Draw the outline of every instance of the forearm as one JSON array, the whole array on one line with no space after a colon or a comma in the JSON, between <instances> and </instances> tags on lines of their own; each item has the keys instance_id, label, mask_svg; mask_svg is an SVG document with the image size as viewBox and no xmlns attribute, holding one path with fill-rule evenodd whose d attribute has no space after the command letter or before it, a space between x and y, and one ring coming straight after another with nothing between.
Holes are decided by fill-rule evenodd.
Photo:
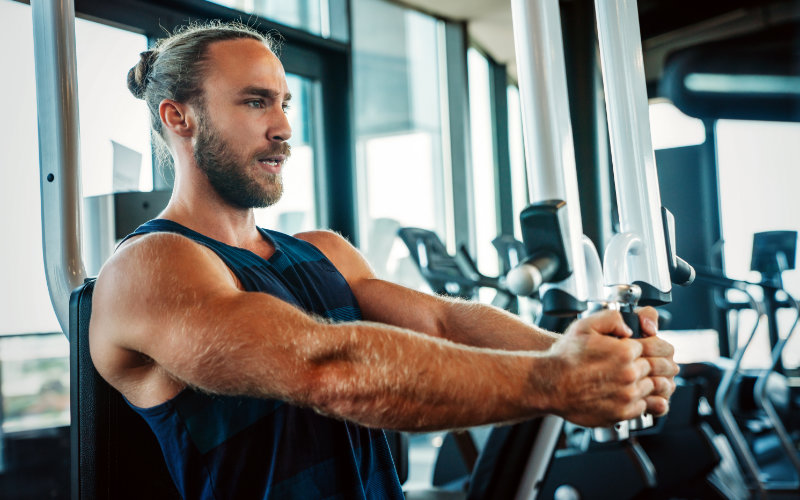
<instances>
[{"instance_id":1,"label":"forearm","mask_svg":"<svg viewBox=\"0 0 800 500\"><path fill-rule=\"evenodd\" d=\"M313 320L299 312L296 318L287 312L269 321L248 317L253 309L251 303L238 314L229 314L227 321L205 327L226 329L213 335L221 341L206 343L202 351L186 353L193 367L177 367L175 374L188 384L210 392L276 398L368 426L419 431L469 426L528 418L547 412L552 391L548 381L547 358L539 353L515 353L469 347L400 328L369 322L332 324ZM226 304L226 310L236 309L235 304ZM246 299L264 300L258 296Z\"/></svg>"},{"instance_id":2,"label":"forearm","mask_svg":"<svg viewBox=\"0 0 800 500\"><path fill-rule=\"evenodd\" d=\"M337 335L347 338L335 353L328 353L324 362L317 364L312 376L317 391L312 391L309 403L324 412L369 426L418 431L471 426L529 418L546 413L552 388L546 376L548 359L539 353L515 353L470 347L400 329L372 323L332 325Z\"/></svg>"},{"instance_id":3,"label":"forearm","mask_svg":"<svg viewBox=\"0 0 800 500\"><path fill-rule=\"evenodd\" d=\"M560 336L524 322L517 316L501 309L477 303L462 301L451 301L451 305L445 309L445 314L440 324L440 336L458 343L478 347L483 347L513 351L543 351L548 349Z\"/></svg>"},{"instance_id":4,"label":"forearm","mask_svg":"<svg viewBox=\"0 0 800 500\"><path fill-rule=\"evenodd\" d=\"M545 351L557 340L558 336L523 322L519 317L495 307L459 299L434 296L375 279L360 280L353 289L365 318L381 323L398 326L465 345L515 351Z\"/></svg>"}]
</instances>

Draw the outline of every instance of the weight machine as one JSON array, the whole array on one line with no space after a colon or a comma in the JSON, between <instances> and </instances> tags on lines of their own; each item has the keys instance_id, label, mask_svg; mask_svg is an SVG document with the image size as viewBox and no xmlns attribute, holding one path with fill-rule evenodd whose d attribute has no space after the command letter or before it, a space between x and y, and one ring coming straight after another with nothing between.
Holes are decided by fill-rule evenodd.
<instances>
[{"instance_id":1,"label":"weight machine","mask_svg":"<svg viewBox=\"0 0 800 500\"><path fill-rule=\"evenodd\" d=\"M595 6L620 224L620 232L609 241L602 264L593 243L582 234L577 180L567 90L558 0L512 0L512 9L530 193L531 204L520 216L527 259L506 276L509 289L520 296L539 292L545 313L556 315L580 315L604 309L617 309L636 333L640 324L634 310L637 305L662 305L670 302L672 283L686 285L694 281L694 269L676 255L673 217L661 204L654 154L650 137L648 108L636 3L630 0L596 1ZM517 499L536 499L544 483L564 421L551 415L543 420L516 494ZM653 426L652 415L643 416L605 429L593 429L594 438L600 442L627 440L629 433ZM657 485L655 466L635 439L628 439L629 450L648 488Z\"/></svg>"}]
</instances>

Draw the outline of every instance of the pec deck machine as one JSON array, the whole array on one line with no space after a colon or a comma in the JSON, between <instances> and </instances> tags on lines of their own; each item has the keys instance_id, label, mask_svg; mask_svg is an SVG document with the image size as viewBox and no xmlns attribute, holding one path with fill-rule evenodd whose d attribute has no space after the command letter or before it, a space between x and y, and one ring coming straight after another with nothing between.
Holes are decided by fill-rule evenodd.
<instances>
[{"instance_id":1,"label":"pec deck machine","mask_svg":"<svg viewBox=\"0 0 800 500\"><path fill-rule=\"evenodd\" d=\"M511 0L531 204L519 215L527 259L508 274L506 285L517 295L528 296L538 291L546 315L585 315L604 309L618 310L637 336L640 324L634 308L639 305L662 305L670 302L672 284L689 285L694 279L694 269L676 255L674 218L661 204L655 158L650 135L649 114L636 0L595 0L595 7L620 229L609 241L602 262L592 241L583 234L580 208L558 0ZM526 466L516 499L536 499L565 422L551 415L544 420ZM646 415L608 428L592 429L592 437L598 442L626 440L647 484L652 487L657 483L653 465L631 433L654 425L652 415Z\"/></svg>"}]
</instances>

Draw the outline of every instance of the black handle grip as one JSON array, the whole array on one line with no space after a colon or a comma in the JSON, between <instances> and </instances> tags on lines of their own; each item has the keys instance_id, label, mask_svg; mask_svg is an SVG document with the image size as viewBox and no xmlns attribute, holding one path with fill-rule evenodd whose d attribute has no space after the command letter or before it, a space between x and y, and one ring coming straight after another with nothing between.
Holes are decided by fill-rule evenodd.
<instances>
[{"instance_id":1,"label":"black handle grip","mask_svg":"<svg viewBox=\"0 0 800 500\"><path fill-rule=\"evenodd\" d=\"M632 338L642 338L640 326L640 322L638 314L634 312L625 312L621 312L623 320L628 327L630 327L633 332Z\"/></svg>"}]
</instances>

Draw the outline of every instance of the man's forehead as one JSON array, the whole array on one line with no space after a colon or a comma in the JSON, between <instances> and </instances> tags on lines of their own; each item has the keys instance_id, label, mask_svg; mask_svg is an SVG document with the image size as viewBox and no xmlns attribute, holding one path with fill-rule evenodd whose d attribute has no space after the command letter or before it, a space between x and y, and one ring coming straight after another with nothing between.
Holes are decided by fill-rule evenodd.
<instances>
[{"instance_id":1,"label":"man's forehead","mask_svg":"<svg viewBox=\"0 0 800 500\"><path fill-rule=\"evenodd\" d=\"M240 88L249 87L260 87L268 89L280 94L288 94L284 70L279 60L264 43L254 39L238 39L215 42L209 45L207 54L208 58L207 75L208 79L215 84L226 83Z\"/></svg>"}]
</instances>

